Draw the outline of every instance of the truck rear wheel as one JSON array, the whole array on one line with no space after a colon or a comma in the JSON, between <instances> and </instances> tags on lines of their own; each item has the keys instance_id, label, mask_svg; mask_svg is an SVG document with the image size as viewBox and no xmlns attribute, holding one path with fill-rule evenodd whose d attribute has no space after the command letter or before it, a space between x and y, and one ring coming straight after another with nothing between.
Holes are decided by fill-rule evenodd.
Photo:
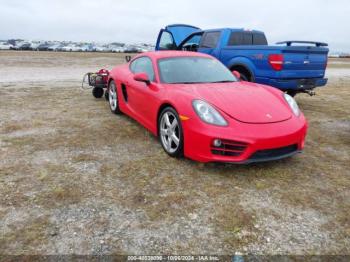
<instances>
[{"instance_id":1,"label":"truck rear wheel","mask_svg":"<svg viewBox=\"0 0 350 262\"><path fill-rule=\"evenodd\" d=\"M254 78L251 72L245 67L241 65L236 65L230 68L231 71L235 71L239 72L241 77L239 78L243 81L254 82Z\"/></svg>"},{"instance_id":2,"label":"truck rear wheel","mask_svg":"<svg viewBox=\"0 0 350 262\"><path fill-rule=\"evenodd\" d=\"M240 73L240 77L242 81L249 81L249 78L245 75L243 74L245 73Z\"/></svg>"}]
</instances>

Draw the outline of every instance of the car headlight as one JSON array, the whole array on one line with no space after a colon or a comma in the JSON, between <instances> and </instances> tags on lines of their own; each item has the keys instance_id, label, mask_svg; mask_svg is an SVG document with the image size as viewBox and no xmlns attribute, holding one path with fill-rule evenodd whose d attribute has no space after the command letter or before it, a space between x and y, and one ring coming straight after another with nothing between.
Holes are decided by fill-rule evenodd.
<instances>
[{"instance_id":1,"label":"car headlight","mask_svg":"<svg viewBox=\"0 0 350 262\"><path fill-rule=\"evenodd\" d=\"M217 110L207 103L201 100L194 100L192 103L195 111L200 118L205 122L209 124L221 126L227 126L228 124L226 121Z\"/></svg>"},{"instance_id":2,"label":"car headlight","mask_svg":"<svg viewBox=\"0 0 350 262\"><path fill-rule=\"evenodd\" d=\"M291 109L296 116L299 116L300 114L300 110L294 98L287 94L284 94L284 97L287 102L289 105Z\"/></svg>"}]
</instances>

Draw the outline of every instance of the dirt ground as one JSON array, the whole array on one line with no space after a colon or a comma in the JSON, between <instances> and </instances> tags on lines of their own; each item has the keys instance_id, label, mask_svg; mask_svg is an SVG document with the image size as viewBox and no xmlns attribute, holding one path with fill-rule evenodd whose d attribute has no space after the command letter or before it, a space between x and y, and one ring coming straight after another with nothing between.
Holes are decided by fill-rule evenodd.
<instances>
[{"instance_id":1,"label":"dirt ground","mask_svg":"<svg viewBox=\"0 0 350 262\"><path fill-rule=\"evenodd\" d=\"M262 254L350 254L350 60L329 60L328 75L330 79L328 87L318 89L315 98L303 94L296 97L309 122L309 132L304 153L289 159L269 163L240 166L228 164L202 164L184 159L177 160L168 157L155 137L129 117L112 115L105 100L92 98L91 92L79 89L83 73L105 67L110 68L124 61L122 55L112 54L53 53L39 52L0 52L0 254L209 254L232 254L236 252Z\"/></svg>"}]
</instances>

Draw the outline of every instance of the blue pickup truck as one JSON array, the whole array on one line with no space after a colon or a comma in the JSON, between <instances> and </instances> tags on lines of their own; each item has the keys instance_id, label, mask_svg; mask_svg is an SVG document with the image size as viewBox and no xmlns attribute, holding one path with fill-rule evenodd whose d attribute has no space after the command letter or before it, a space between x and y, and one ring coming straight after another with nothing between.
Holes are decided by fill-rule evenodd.
<instances>
[{"instance_id":1,"label":"blue pickup truck","mask_svg":"<svg viewBox=\"0 0 350 262\"><path fill-rule=\"evenodd\" d=\"M287 41L278 43L274 46L269 46L264 33L260 31L228 28L205 30L193 26L180 24L169 25L160 31L156 45L156 50L182 50L206 53L211 55L217 58L231 70L239 72L242 80L254 82L273 86L286 92L293 96L301 92L307 93L313 95L314 93L313 88L326 85L325 71L327 66L327 59L329 50L326 43L319 42L297 41Z\"/></svg>"}]
</instances>

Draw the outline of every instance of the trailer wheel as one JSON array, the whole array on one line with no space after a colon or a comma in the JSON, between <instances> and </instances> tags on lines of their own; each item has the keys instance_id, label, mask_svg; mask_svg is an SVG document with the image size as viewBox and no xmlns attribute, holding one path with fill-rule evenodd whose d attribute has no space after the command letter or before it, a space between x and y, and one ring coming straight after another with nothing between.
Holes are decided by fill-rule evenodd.
<instances>
[{"instance_id":1,"label":"trailer wheel","mask_svg":"<svg viewBox=\"0 0 350 262\"><path fill-rule=\"evenodd\" d=\"M104 92L103 88L94 87L92 90L92 93L95 98L101 98L103 96Z\"/></svg>"}]
</instances>

